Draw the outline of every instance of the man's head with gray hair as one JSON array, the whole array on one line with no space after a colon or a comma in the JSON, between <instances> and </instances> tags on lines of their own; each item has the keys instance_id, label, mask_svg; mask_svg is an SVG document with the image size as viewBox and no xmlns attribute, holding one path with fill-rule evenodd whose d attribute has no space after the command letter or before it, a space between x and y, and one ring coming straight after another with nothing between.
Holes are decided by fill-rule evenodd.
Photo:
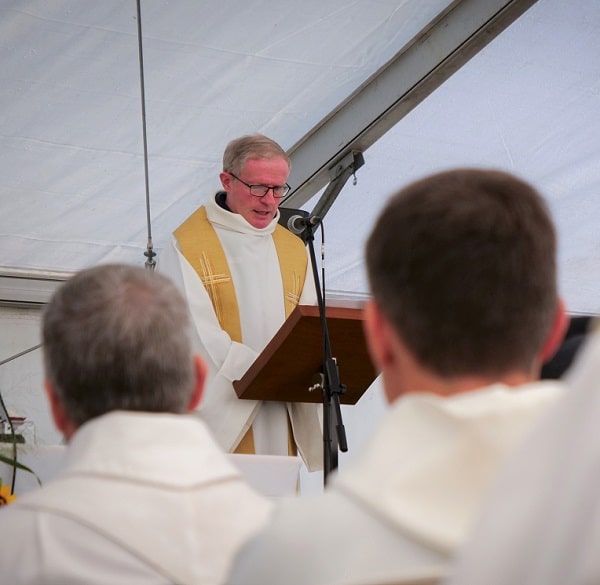
<instances>
[{"instance_id":1,"label":"man's head with gray hair","mask_svg":"<svg viewBox=\"0 0 600 585\"><path fill-rule=\"evenodd\" d=\"M198 374L204 379L204 365L194 358L189 333L190 326L187 305L173 283L162 275L139 267L113 264L99 266L81 271L58 289L44 312L42 332L46 385L57 425L67 436L87 421L114 410L181 413L187 412L196 397L199 401ZM60 403L62 413L69 423L66 431L56 420L55 401Z\"/></svg>"},{"instance_id":2,"label":"man's head with gray hair","mask_svg":"<svg viewBox=\"0 0 600 585\"><path fill-rule=\"evenodd\" d=\"M231 140L227 145L223 155L223 171L229 172L239 175L242 171L246 163L250 159L265 159L282 158L287 162L288 171L291 166L291 161L287 154L280 145L269 137L256 133L258 134L247 135Z\"/></svg>"}]
</instances>

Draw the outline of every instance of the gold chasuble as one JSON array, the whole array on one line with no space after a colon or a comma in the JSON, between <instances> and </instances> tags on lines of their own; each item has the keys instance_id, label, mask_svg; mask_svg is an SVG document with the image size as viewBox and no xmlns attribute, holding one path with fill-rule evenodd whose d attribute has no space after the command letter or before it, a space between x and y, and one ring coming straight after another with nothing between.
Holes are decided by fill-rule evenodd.
<instances>
[{"instance_id":1,"label":"gold chasuble","mask_svg":"<svg viewBox=\"0 0 600 585\"><path fill-rule=\"evenodd\" d=\"M243 343L238 304L234 285L227 259L217 234L207 217L206 210L203 206L198 209L180 226L174 232L182 253L197 273L207 291L220 326L236 342ZM305 247L299 238L280 225L277 225L272 235L278 258L282 279L286 319L298 304L302 290L308 263ZM255 453L253 433L251 427L235 449L235 453ZM290 420L288 415L288 451L290 455L298 454L292 437Z\"/></svg>"}]
</instances>

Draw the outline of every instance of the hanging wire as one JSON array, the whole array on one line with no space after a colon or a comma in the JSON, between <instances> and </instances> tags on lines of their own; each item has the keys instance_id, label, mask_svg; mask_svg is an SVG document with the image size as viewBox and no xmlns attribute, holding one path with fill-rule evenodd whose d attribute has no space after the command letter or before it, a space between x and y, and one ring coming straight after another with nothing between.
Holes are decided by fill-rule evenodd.
<instances>
[{"instance_id":1,"label":"hanging wire","mask_svg":"<svg viewBox=\"0 0 600 585\"><path fill-rule=\"evenodd\" d=\"M0 366L4 365L4 364L14 360L35 350L40 348L43 344L38 344L36 345L31 347L18 353L11 356L1 361L0 362Z\"/></svg>"},{"instance_id":2,"label":"hanging wire","mask_svg":"<svg viewBox=\"0 0 600 585\"><path fill-rule=\"evenodd\" d=\"M156 264L154 258L156 254L153 250L151 227L150 201L149 190L148 154L147 143L145 100L144 75L142 41L141 16L141 0L136 0L137 10L138 51L139 55L140 75L141 99L142 125L144 161L145 181L146 208L147 224L147 248L143 255L147 258L145 264L146 268L153 270Z\"/></svg>"},{"instance_id":3,"label":"hanging wire","mask_svg":"<svg viewBox=\"0 0 600 585\"><path fill-rule=\"evenodd\" d=\"M322 292L322 296L324 303L326 298L326 290L325 275L326 277L325 268L325 240L324 225L322 221L319 226L321 233L321 272Z\"/></svg>"}]
</instances>

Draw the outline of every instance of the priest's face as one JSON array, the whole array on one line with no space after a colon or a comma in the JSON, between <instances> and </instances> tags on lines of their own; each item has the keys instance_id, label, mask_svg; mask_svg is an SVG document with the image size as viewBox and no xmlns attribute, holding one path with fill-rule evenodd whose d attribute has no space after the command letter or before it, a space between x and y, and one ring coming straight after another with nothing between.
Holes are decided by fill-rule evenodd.
<instances>
[{"instance_id":1,"label":"priest's face","mask_svg":"<svg viewBox=\"0 0 600 585\"><path fill-rule=\"evenodd\" d=\"M285 186L289 173L289 167L287 161L283 157L248 159L239 174L235 175L225 171L219 175L224 189L227 193L226 201L230 210L243 216L249 224L257 228L264 228L271 222L276 214L278 207L282 197L275 197L274 189L269 189L263 197L252 195L250 186L254 186L252 191L260 194L261 188L256 186L278 187L279 195Z\"/></svg>"}]
</instances>

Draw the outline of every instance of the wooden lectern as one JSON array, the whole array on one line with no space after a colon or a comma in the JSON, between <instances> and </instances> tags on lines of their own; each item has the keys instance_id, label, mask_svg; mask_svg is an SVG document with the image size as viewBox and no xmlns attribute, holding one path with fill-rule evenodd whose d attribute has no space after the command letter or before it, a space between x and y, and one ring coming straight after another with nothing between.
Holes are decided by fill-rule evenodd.
<instances>
[{"instance_id":1,"label":"wooden lectern","mask_svg":"<svg viewBox=\"0 0 600 585\"><path fill-rule=\"evenodd\" d=\"M322 403L323 395L320 375L323 369L323 340L318 306L298 305L245 374L241 380L234 381L233 386L239 398L244 399ZM355 404L370 385L376 376L367 348L363 330L363 308L336 307L330 306L325 309L332 353L338 365L340 381L346 386L346 391L340 395L340 404Z\"/></svg>"}]
</instances>

